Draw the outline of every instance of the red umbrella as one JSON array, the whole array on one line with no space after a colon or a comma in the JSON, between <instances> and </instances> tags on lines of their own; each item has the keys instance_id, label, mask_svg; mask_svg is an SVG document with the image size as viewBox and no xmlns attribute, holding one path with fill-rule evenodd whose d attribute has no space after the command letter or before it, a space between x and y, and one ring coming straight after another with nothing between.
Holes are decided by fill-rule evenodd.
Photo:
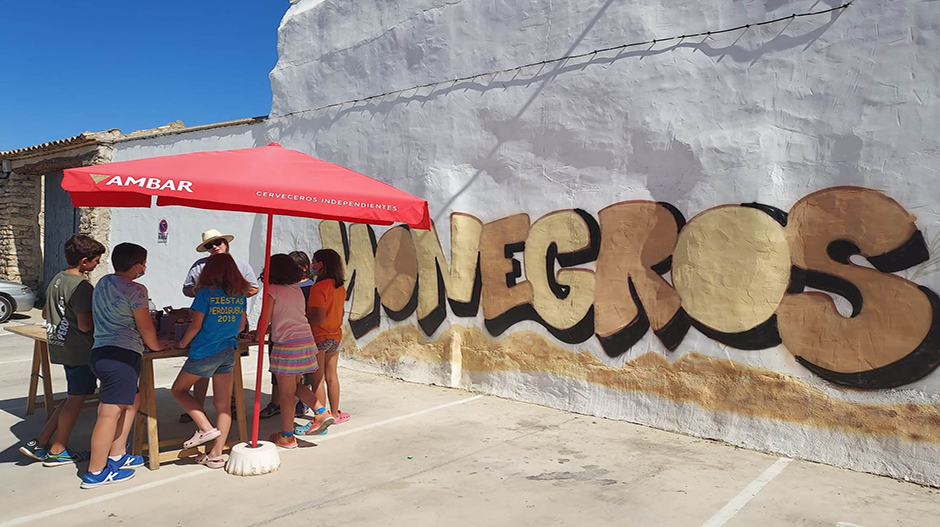
<instances>
[{"instance_id":1,"label":"red umbrella","mask_svg":"<svg viewBox=\"0 0 940 527\"><path fill-rule=\"evenodd\" d=\"M383 225L402 223L418 229L430 229L431 225L427 202L386 184L342 167L272 143L265 147L164 156L64 170L62 188L68 192L75 207L150 207L154 195L158 206L172 205L217 210L268 214L265 262L269 262L273 214ZM257 447L263 358L260 346L255 391L252 445ZM266 319L268 305L265 294L262 304L262 319ZM259 327L259 342L264 342L265 327ZM265 273L264 284L267 289L269 273Z\"/></svg>"}]
</instances>

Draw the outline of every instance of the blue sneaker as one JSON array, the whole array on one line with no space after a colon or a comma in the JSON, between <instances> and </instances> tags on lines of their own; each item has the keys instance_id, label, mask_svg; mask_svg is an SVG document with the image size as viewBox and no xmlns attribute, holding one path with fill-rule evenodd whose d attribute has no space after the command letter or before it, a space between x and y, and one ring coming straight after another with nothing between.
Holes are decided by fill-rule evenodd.
<instances>
[{"instance_id":1,"label":"blue sneaker","mask_svg":"<svg viewBox=\"0 0 940 527\"><path fill-rule=\"evenodd\" d=\"M82 479L80 488L85 489L89 489L115 483L119 483L133 478L135 474L134 470L117 469L111 466L110 462L101 472L96 475L90 472L86 472Z\"/></svg>"},{"instance_id":2,"label":"blue sneaker","mask_svg":"<svg viewBox=\"0 0 940 527\"><path fill-rule=\"evenodd\" d=\"M44 461L48 453L47 447L41 446L38 443L37 439L32 439L19 448L19 452L37 461Z\"/></svg>"},{"instance_id":3,"label":"blue sneaker","mask_svg":"<svg viewBox=\"0 0 940 527\"><path fill-rule=\"evenodd\" d=\"M121 459L116 461L112 460L109 456L108 465L114 469L131 469L143 467L145 463L143 456L128 454L130 453L125 452Z\"/></svg>"}]
</instances>

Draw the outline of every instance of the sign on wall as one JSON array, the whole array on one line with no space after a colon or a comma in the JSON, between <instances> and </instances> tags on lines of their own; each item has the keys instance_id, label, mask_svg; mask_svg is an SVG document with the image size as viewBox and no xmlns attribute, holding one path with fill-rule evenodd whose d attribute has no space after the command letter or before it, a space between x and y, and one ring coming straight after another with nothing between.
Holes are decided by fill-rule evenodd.
<instances>
[{"instance_id":1,"label":"sign on wall","mask_svg":"<svg viewBox=\"0 0 940 527\"><path fill-rule=\"evenodd\" d=\"M161 219L158 226L158 234L157 243L162 244L168 244L168 223L166 219Z\"/></svg>"}]
</instances>

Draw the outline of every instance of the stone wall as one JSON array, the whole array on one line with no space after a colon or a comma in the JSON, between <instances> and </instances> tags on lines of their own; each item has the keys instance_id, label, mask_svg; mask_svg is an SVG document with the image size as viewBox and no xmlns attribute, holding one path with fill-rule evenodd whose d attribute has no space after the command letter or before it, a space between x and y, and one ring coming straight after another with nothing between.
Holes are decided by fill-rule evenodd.
<instances>
[{"instance_id":1,"label":"stone wall","mask_svg":"<svg viewBox=\"0 0 940 527\"><path fill-rule=\"evenodd\" d=\"M101 243L106 247L110 247L110 238L112 209L108 208L95 208L85 207L80 209L80 220L78 232L90 236ZM93 283L97 283L98 279L111 272L109 265L110 252L107 252L102 256L100 265L88 276Z\"/></svg>"},{"instance_id":2,"label":"stone wall","mask_svg":"<svg viewBox=\"0 0 940 527\"><path fill-rule=\"evenodd\" d=\"M0 180L0 279L20 281L35 290L42 298L44 291L44 260L49 251L62 251L62 247L44 247L46 221L51 215L45 209L47 184L46 175L54 175L67 168L110 162L113 141L122 135L117 129L103 132L84 133L75 137L24 149L0 153L0 157L10 161L12 173L8 179ZM110 232L110 211L106 209L82 209L78 231L93 236L107 246ZM103 265L91 277L96 279L106 273L109 266ZM55 201L62 206L69 206L66 200Z\"/></svg>"},{"instance_id":3,"label":"stone wall","mask_svg":"<svg viewBox=\"0 0 940 527\"><path fill-rule=\"evenodd\" d=\"M41 283L42 260L40 222L41 186L41 177L14 173L8 178L0 181L0 279L16 281L37 290Z\"/></svg>"}]
</instances>

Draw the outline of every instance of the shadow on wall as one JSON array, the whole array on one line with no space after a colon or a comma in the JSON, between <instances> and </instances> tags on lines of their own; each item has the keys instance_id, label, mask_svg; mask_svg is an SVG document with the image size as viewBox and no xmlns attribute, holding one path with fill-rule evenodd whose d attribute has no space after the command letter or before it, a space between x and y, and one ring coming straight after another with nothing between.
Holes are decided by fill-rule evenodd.
<instances>
[{"instance_id":1,"label":"shadow on wall","mask_svg":"<svg viewBox=\"0 0 940 527\"><path fill-rule=\"evenodd\" d=\"M653 200L675 203L691 195L696 183L704 179L704 172L702 164L690 145L673 138L660 147L647 131L641 129L631 130L631 140L632 154L626 158L630 171L648 176L646 185Z\"/></svg>"},{"instance_id":2,"label":"shadow on wall","mask_svg":"<svg viewBox=\"0 0 940 527\"><path fill-rule=\"evenodd\" d=\"M625 49L603 56L599 54L576 60L558 62L547 72L544 64L531 76L523 76L521 71L503 74L509 79L500 79L500 75L493 76L487 84L473 80L452 83L444 82L431 88L398 94L389 100L353 102L339 106L335 113L311 111L310 117L288 124L275 122L273 126L278 130L280 137L294 137L315 145L317 136L322 131L327 131L336 123L348 115L356 113L387 115L397 107L415 102L422 104L456 92L464 93L470 91L484 93L497 89L501 90L513 87L529 87L538 82L536 90L505 126L514 126L552 80L564 74L583 70L591 66L612 64L624 59L652 57L683 49L690 49L721 60L728 57L737 62L755 62L766 55L800 47L806 49L831 28L841 15L842 10L832 11L828 21L816 28L801 35L791 36L783 34L793 21L789 20L776 36L752 49L737 45L743 35L757 29L745 29L731 45L713 48L707 37L698 42L686 42L682 40L671 46L655 49L655 45L647 49L632 51ZM477 169L472 177L444 203L436 208L439 212L433 219L439 222L456 200L461 195L492 165L492 158L504 144L504 140L498 139L496 144L488 154L474 163L485 168ZM603 16L614 0L607 0L564 54L572 54ZM683 149L681 145L670 145L662 155L669 156ZM783 6L782 2L776 2L767 9L775 9ZM836 6L842 3L826 0L827 5ZM306 130L314 129L313 135L307 138ZM688 179L694 183L694 175ZM693 158L691 164L698 164Z\"/></svg>"}]
</instances>

